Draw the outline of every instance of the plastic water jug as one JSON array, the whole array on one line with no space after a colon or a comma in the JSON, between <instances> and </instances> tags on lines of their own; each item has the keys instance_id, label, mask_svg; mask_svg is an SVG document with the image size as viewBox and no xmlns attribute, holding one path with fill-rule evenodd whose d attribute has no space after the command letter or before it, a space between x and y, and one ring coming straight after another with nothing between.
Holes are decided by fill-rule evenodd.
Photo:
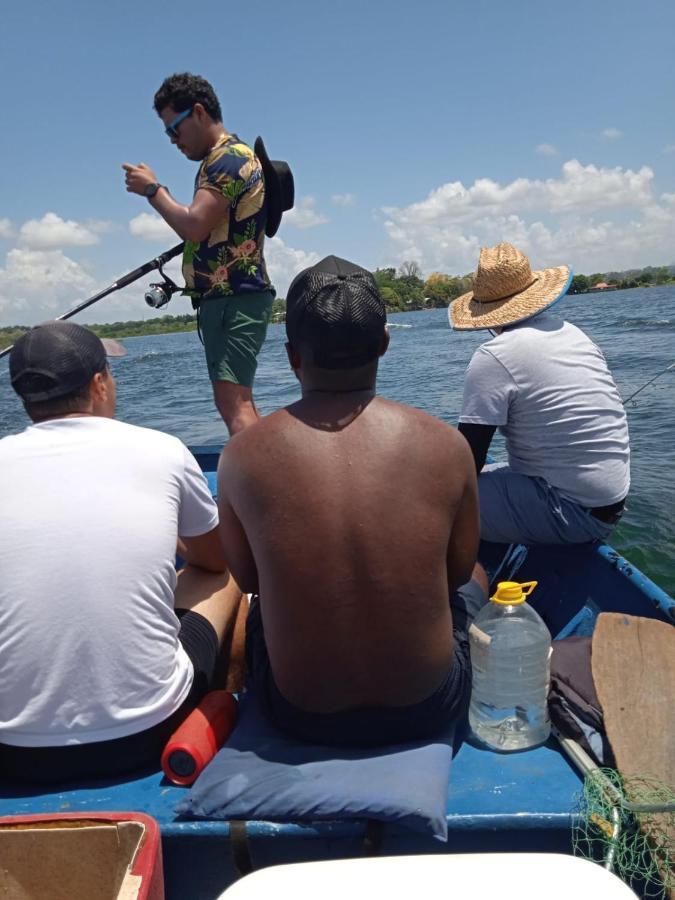
<instances>
[{"instance_id":1,"label":"plastic water jug","mask_svg":"<svg viewBox=\"0 0 675 900\"><path fill-rule=\"evenodd\" d=\"M469 629L473 684L469 713L469 723L476 737L491 748L502 751L520 750L540 744L548 738L550 730L547 702L550 672L551 634L540 616L525 600L538 583L500 582L490 602L483 607Z\"/></svg>"}]
</instances>

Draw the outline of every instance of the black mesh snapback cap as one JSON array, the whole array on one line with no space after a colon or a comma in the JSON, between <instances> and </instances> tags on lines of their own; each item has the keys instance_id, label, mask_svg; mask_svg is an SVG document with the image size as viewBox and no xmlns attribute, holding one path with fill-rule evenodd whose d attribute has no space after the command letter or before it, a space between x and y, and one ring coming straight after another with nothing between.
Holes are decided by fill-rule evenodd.
<instances>
[{"instance_id":1,"label":"black mesh snapback cap","mask_svg":"<svg viewBox=\"0 0 675 900\"><path fill-rule=\"evenodd\" d=\"M14 345L9 358L9 367L12 386L23 400L29 402L40 402L54 399L76 392L87 385L95 374L104 370L107 356L123 356L126 351L118 342L107 339L103 341L88 329L74 323L56 320L34 327L20 338Z\"/></svg>"},{"instance_id":2,"label":"black mesh snapback cap","mask_svg":"<svg viewBox=\"0 0 675 900\"><path fill-rule=\"evenodd\" d=\"M386 321L385 305L373 275L366 270L352 263L334 256L328 256L315 265L302 271L293 281L288 291L286 302L286 330L289 343L313 353L313 364L319 368L334 369L356 368L374 360L381 350Z\"/></svg>"}]
</instances>

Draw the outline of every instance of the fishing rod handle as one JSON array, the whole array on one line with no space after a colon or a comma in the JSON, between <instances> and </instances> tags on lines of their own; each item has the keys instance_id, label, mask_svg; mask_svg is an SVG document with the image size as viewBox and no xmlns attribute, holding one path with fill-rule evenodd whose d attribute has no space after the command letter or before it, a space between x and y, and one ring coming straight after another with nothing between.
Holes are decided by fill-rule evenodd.
<instances>
[{"instance_id":1,"label":"fishing rod handle","mask_svg":"<svg viewBox=\"0 0 675 900\"><path fill-rule=\"evenodd\" d=\"M163 265L169 260L181 253L184 247L184 243L182 242L168 250L129 273L123 276L115 282L114 289L116 290L122 288L135 281L144 275L158 268Z\"/></svg>"}]
</instances>

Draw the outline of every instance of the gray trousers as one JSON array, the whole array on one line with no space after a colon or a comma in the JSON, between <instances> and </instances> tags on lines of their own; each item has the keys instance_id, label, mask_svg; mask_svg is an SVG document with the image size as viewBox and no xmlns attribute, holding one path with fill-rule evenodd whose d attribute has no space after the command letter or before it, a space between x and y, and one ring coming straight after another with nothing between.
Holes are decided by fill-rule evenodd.
<instances>
[{"instance_id":1,"label":"gray trousers","mask_svg":"<svg viewBox=\"0 0 675 900\"><path fill-rule=\"evenodd\" d=\"M544 544L575 544L607 539L614 526L596 519L588 510L576 503L561 496L558 490L539 477L532 477L514 472L506 464L489 464L484 467L478 479L480 502L480 531L482 540L505 543Z\"/></svg>"}]
</instances>

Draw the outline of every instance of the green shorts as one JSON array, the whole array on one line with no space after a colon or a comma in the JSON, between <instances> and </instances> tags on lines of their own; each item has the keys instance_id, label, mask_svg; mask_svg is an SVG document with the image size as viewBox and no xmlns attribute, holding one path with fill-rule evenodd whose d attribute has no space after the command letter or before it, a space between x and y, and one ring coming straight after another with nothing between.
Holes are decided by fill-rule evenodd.
<instances>
[{"instance_id":1,"label":"green shorts","mask_svg":"<svg viewBox=\"0 0 675 900\"><path fill-rule=\"evenodd\" d=\"M228 381L246 387L252 387L257 366L257 358L266 336L275 293L269 290L263 292L234 294L202 300L199 305L198 318L200 332L204 346L209 375L211 381Z\"/></svg>"}]
</instances>

